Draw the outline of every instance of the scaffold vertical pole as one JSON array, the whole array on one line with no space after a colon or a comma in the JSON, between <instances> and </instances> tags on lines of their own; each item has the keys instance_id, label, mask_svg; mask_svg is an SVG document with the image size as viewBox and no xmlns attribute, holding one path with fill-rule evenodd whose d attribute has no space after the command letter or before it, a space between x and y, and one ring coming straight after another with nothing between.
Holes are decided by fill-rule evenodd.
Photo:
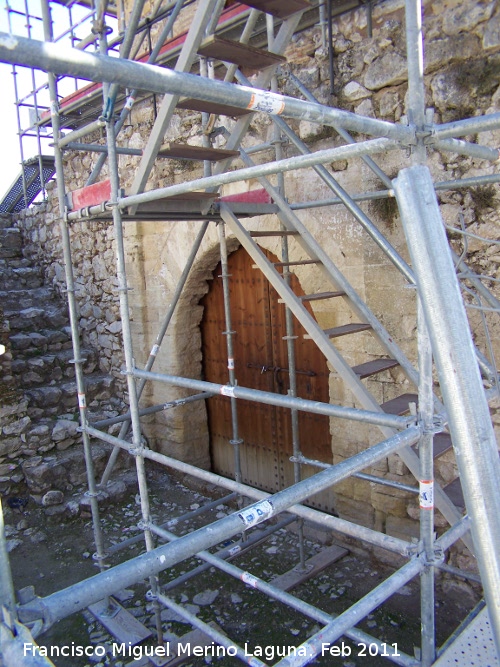
<instances>
[{"instance_id":1,"label":"scaffold vertical pole","mask_svg":"<svg viewBox=\"0 0 500 667\"><path fill-rule=\"evenodd\" d=\"M285 303L285 314L286 334L282 339L286 341L289 376L289 389L288 394L293 397L297 397L297 384L295 342L299 338L295 335L293 314ZM291 408L290 413L293 456L295 460L293 464L294 483L300 482L302 474L302 467L300 461L302 455L300 443L299 424L299 411ZM288 236L283 234L281 240L281 260L284 264L283 269L283 277L287 285L291 286L292 273L288 264L290 258L289 251ZM276 161L283 159L283 137L276 117L273 117L273 142ZM297 529L299 553L299 567L303 572L306 568L305 561L303 519L297 518ZM271 51L274 41L274 16L266 14L267 22L268 45ZM285 197L285 181L284 174L280 173L277 176L277 188L281 196ZM278 92L278 82L276 74L272 75L270 89L274 92ZM280 228L284 233L287 227L280 221Z\"/></svg>"},{"instance_id":2,"label":"scaffold vertical pole","mask_svg":"<svg viewBox=\"0 0 500 667\"><path fill-rule=\"evenodd\" d=\"M148 64L154 64L164 42L171 31L174 23L183 5L185 0L177 0L176 4L172 11L157 40L157 42L148 59ZM129 93L115 126L115 138L119 134L125 123L136 100L138 90L134 89ZM96 164L86 182L86 186L90 185L96 182L107 158L107 152L101 154L97 160ZM134 58L136 54L132 54Z\"/></svg>"},{"instance_id":3,"label":"scaffold vertical pole","mask_svg":"<svg viewBox=\"0 0 500 667\"><path fill-rule=\"evenodd\" d=\"M408 66L408 113L410 125L415 125L417 132L417 143L412 149L413 162L423 164L426 160L426 148L423 141L423 133L425 122L425 99L423 53L422 14L422 0L406 0L405 5L406 29L407 60Z\"/></svg>"},{"instance_id":4,"label":"scaffold vertical pole","mask_svg":"<svg viewBox=\"0 0 500 667\"><path fill-rule=\"evenodd\" d=\"M166 313L145 366L144 370L150 371L153 367L167 330L179 301L191 270L196 256L209 225L208 220L202 224L194 243L176 288L171 299ZM109 479L113 471L120 449L119 447L114 447L102 476L100 484L105 485ZM130 426L130 419L126 419L122 425L118 437L124 439ZM141 379L137 386L137 400L139 401L146 384L146 380Z\"/></svg>"},{"instance_id":5,"label":"scaffold vertical pole","mask_svg":"<svg viewBox=\"0 0 500 667\"><path fill-rule=\"evenodd\" d=\"M142 517L144 524L144 533L146 548L148 552L155 548L152 534L148 527L151 519L144 457L142 453L143 446L141 432L139 409L135 380L132 374L134 367L132 336L130 322L128 292L125 258L123 227L121 212L118 205L119 183L118 167L113 118L106 121L107 141L111 187L111 203L115 235L117 266L117 274L122 330L123 347L127 377L127 384L132 430L132 453L135 457ZM159 645L163 644L163 633L161 617L161 608L155 596L158 590L158 577L152 574L149 578L153 599L153 604L155 612L157 639Z\"/></svg>"},{"instance_id":6,"label":"scaffold vertical pole","mask_svg":"<svg viewBox=\"0 0 500 667\"><path fill-rule=\"evenodd\" d=\"M230 303L230 293L227 245L225 233L225 225L222 221L218 226L221 260L221 274L223 289L225 324L226 330L223 332L226 337L229 383L230 387L236 386L236 380L234 350L233 337L236 332L232 330L232 321ZM241 453L240 449L243 442L239 434L238 409L237 400L231 395L230 402L231 408L232 438L230 442L234 450L235 481L239 483L242 481L241 468ZM240 496L240 505L242 499Z\"/></svg>"},{"instance_id":7,"label":"scaffold vertical pole","mask_svg":"<svg viewBox=\"0 0 500 667\"><path fill-rule=\"evenodd\" d=\"M5 606L9 613L15 616L16 612L16 607L14 589L5 533L4 517L1 497L0 500L0 624L2 621L1 609Z\"/></svg>"},{"instance_id":8,"label":"scaffold vertical pole","mask_svg":"<svg viewBox=\"0 0 500 667\"><path fill-rule=\"evenodd\" d=\"M435 573L433 563L435 558L434 547L434 478L433 450L434 406L432 367L432 350L420 299L417 299L418 354L419 362L419 391L418 409L419 419L422 426L422 434L419 442L420 476L419 480L420 530L421 547L425 557L426 564L421 574L421 657L422 667L430 667L435 660L435 592L434 585Z\"/></svg>"},{"instance_id":9,"label":"scaffold vertical pole","mask_svg":"<svg viewBox=\"0 0 500 667\"><path fill-rule=\"evenodd\" d=\"M497 650L500 656L500 525L500 464L495 436L476 358L470 329L429 169L421 164L401 170L393 182L428 329L448 419L467 510L472 520L472 534Z\"/></svg>"},{"instance_id":10,"label":"scaffold vertical pole","mask_svg":"<svg viewBox=\"0 0 500 667\"><path fill-rule=\"evenodd\" d=\"M48 77L53 135L55 141L54 152L57 180L57 188L59 207L61 238L64 259L68 304L72 339L80 421L83 428L82 438L84 451L88 488L96 550L95 558L101 570L105 568L105 560L104 539L100 522L96 481L89 435L84 431L87 424L87 408L79 332L79 325L69 229L66 217L65 196L65 184L62 154L57 144L57 140L60 135L60 125L57 90L56 77L50 72ZM48 0L42 0L41 4L45 39L48 43L53 40L51 11Z\"/></svg>"}]
</instances>

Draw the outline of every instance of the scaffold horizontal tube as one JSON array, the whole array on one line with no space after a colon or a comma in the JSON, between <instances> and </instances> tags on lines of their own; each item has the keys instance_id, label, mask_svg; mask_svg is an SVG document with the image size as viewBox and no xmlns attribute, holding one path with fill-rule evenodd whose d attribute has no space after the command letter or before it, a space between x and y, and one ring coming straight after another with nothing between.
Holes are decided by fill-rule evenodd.
<instances>
[{"instance_id":1,"label":"scaffold horizontal tube","mask_svg":"<svg viewBox=\"0 0 500 667\"><path fill-rule=\"evenodd\" d=\"M87 152L107 153L107 147L103 145L93 144L79 143L75 141L69 141L62 146L67 150ZM119 154L135 156L142 156L144 152L140 149L137 149L125 147L116 147L116 153ZM59 142L60 146L61 148L61 142Z\"/></svg>"},{"instance_id":2,"label":"scaffold horizontal tube","mask_svg":"<svg viewBox=\"0 0 500 667\"><path fill-rule=\"evenodd\" d=\"M205 504L198 508L160 524L159 528L164 529L170 528L183 522L194 518L208 512L219 505L230 501L238 497L237 493L234 492L230 494ZM107 554L113 554L118 552L125 548L129 547L144 540L144 537L142 531L140 533L132 537L112 545L111 547L107 548Z\"/></svg>"},{"instance_id":3,"label":"scaffold horizontal tube","mask_svg":"<svg viewBox=\"0 0 500 667\"><path fill-rule=\"evenodd\" d=\"M301 645L305 650L306 655L283 658L273 667L300 667L311 662L314 657L322 653L322 645L333 643L377 607L423 570L426 565L424 558L415 557L369 593L336 618L330 624L308 639ZM436 541L435 546L444 551L468 531L468 522L461 520Z\"/></svg>"},{"instance_id":4,"label":"scaffold horizontal tube","mask_svg":"<svg viewBox=\"0 0 500 667\"><path fill-rule=\"evenodd\" d=\"M335 160L355 158L364 155L381 153L400 148L399 143L390 139L381 138L369 140L352 145L348 145L322 150L306 155L301 155L215 175L186 182L118 199L121 208L186 193L196 190L208 189L227 184L293 170L305 168L320 164L325 164Z\"/></svg>"},{"instance_id":5,"label":"scaffold horizontal tube","mask_svg":"<svg viewBox=\"0 0 500 667\"><path fill-rule=\"evenodd\" d=\"M205 78L194 75L142 63L83 52L60 45L20 37L1 32L0 37L0 62L26 66L55 74L75 76L97 82L117 83L126 88L135 88L152 92L187 96L211 102L219 102L246 109L280 114L286 117L305 119L311 122L327 125L338 125L347 129L378 137L386 137L408 144L414 140L414 131L409 127L358 115L327 106L296 99L278 94Z\"/></svg>"},{"instance_id":6,"label":"scaffold horizontal tube","mask_svg":"<svg viewBox=\"0 0 500 667\"><path fill-rule=\"evenodd\" d=\"M334 620L335 616L327 613L291 594L282 590L258 577L252 575L252 587L262 592L272 598L314 620L326 625ZM216 567L235 579L245 581L244 575L249 573L234 565L225 561L219 555L204 551L195 556ZM381 641L357 629L353 629L346 632L347 636L355 641L373 643L382 649L384 645ZM392 647L388 647L392 659L396 664L415 667L419 665L418 661L405 654L404 656ZM179 538L175 535L150 524L151 531L167 540L173 541ZM395 658L394 653L399 654ZM187 614L185 618L189 620Z\"/></svg>"},{"instance_id":7,"label":"scaffold horizontal tube","mask_svg":"<svg viewBox=\"0 0 500 667\"><path fill-rule=\"evenodd\" d=\"M43 617L45 628L61 619L79 611L113 593L162 571L249 528L278 515L298 503L322 491L405 447L415 443L420 435L420 429L414 426L343 461L331 468L299 482L267 498L264 502L260 501L184 536L172 543L159 547L46 597L38 599L19 609L20 620L25 622ZM149 450L142 448L137 454L145 458ZM251 523L250 515L260 517ZM86 430L90 435L94 428Z\"/></svg>"},{"instance_id":8,"label":"scaffold horizontal tube","mask_svg":"<svg viewBox=\"0 0 500 667\"><path fill-rule=\"evenodd\" d=\"M500 157L500 153L498 149L466 142L462 140L453 138L446 139L439 139L433 140L430 146L441 151L451 152L493 162L497 162Z\"/></svg>"},{"instance_id":9,"label":"scaffold horizontal tube","mask_svg":"<svg viewBox=\"0 0 500 667\"><path fill-rule=\"evenodd\" d=\"M363 155L381 153L400 148L398 143L388 139L372 139L365 142L317 151L308 155L303 155L214 175L193 180L118 199L118 203L121 208L129 207L195 191L214 188L218 188L222 185L312 166L318 164L325 164L335 160L359 157ZM103 213L100 206L89 207L88 215ZM78 220L81 214L76 211L68 213L68 220Z\"/></svg>"},{"instance_id":10,"label":"scaffold horizontal tube","mask_svg":"<svg viewBox=\"0 0 500 667\"><path fill-rule=\"evenodd\" d=\"M186 608L160 593L155 596L163 605L178 614L194 627L198 628L211 639L221 646L223 646L227 649L230 649L235 652L231 654L252 667L267 667L267 664L256 658L231 640L225 635L211 625L203 621L195 615L188 611Z\"/></svg>"},{"instance_id":11,"label":"scaffold horizontal tube","mask_svg":"<svg viewBox=\"0 0 500 667\"><path fill-rule=\"evenodd\" d=\"M176 386L217 394L288 408L356 421L395 428L404 429L415 422L415 416L399 416L330 404L253 389L237 386L232 387L215 383L187 378L144 371L136 368L132 374L138 378L157 381Z\"/></svg>"},{"instance_id":12,"label":"scaffold horizontal tube","mask_svg":"<svg viewBox=\"0 0 500 667\"><path fill-rule=\"evenodd\" d=\"M500 128L500 113L496 113L445 123L435 127L434 136L439 139L453 138L481 132L495 130Z\"/></svg>"},{"instance_id":13,"label":"scaffold horizontal tube","mask_svg":"<svg viewBox=\"0 0 500 667\"><path fill-rule=\"evenodd\" d=\"M94 121L86 126L73 131L59 138L56 142L59 148L61 149L68 146L71 143L75 142L79 139L83 138L96 131L103 128L105 126L105 122L99 119ZM106 146L101 147L106 150Z\"/></svg>"},{"instance_id":14,"label":"scaffold horizontal tube","mask_svg":"<svg viewBox=\"0 0 500 667\"><path fill-rule=\"evenodd\" d=\"M287 516L275 524L271 524L264 530L253 533L249 536L245 536L245 541L232 542L227 546L220 550L216 551L216 555L220 558L227 560L240 557L257 545L261 545L272 535L282 529L295 522L296 518L293 516ZM162 592L168 592L185 583L194 577L210 568L210 564L203 563L199 565L170 581L162 586ZM229 553L237 546L237 552Z\"/></svg>"},{"instance_id":15,"label":"scaffold horizontal tube","mask_svg":"<svg viewBox=\"0 0 500 667\"><path fill-rule=\"evenodd\" d=\"M139 415L144 416L180 406L201 400L205 400L215 394L208 392L202 392L202 393L153 406L152 406L139 410ZM131 417L130 412L111 418L92 423L92 426L96 428L102 428L127 421L130 421Z\"/></svg>"},{"instance_id":16,"label":"scaffold horizontal tube","mask_svg":"<svg viewBox=\"0 0 500 667\"><path fill-rule=\"evenodd\" d=\"M353 538L363 540L374 545L407 557L414 552L414 545L408 542L350 522L314 509L300 505L294 505L287 511L330 530L335 531ZM267 499L271 494L222 476L212 472L204 470L152 450L144 449L142 453L143 457L199 479L257 500ZM88 426L85 430L92 436L100 439L126 451L130 451L130 443ZM404 434L413 433L407 447L418 442L420 431L414 427L410 427Z\"/></svg>"},{"instance_id":17,"label":"scaffold horizontal tube","mask_svg":"<svg viewBox=\"0 0 500 667\"><path fill-rule=\"evenodd\" d=\"M415 487L392 480L363 473L355 473L353 477L384 486L395 488L409 493L418 494L419 492L419 488L415 486ZM302 455L299 457L290 457L290 462L297 462L302 464L309 465L323 469L327 469L333 465L309 458Z\"/></svg>"}]
</instances>

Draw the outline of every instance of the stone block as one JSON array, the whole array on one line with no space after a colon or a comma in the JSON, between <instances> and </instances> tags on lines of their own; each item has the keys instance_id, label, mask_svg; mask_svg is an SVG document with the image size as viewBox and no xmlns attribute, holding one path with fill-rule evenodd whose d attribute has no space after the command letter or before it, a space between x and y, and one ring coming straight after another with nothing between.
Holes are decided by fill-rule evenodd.
<instances>
[{"instance_id":1,"label":"stone block","mask_svg":"<svg viewBox=\"0 0 500 667\"><path fill-rule=\"evenodd\" d=\"M355 81L350 81L344 88L342 92L344 96L348 101L352 102L364 99L370 97L372 93L359 83Z\"/></svg>"},{"instance_id":2,"label":"stone block","mask_svg":"<svg viewBox=\"0 0 500 667\"><path fill-rule=\"evenodd\" d=\"M75 438L78 434L78 422L62 419L57 421L52 431L51 437L53 441L57 442L65 440L69 438Z\"/></svg>"},{"instance_id":3,"label":"stone block","mask_svg":"<svg viewBox=\"0 0 500 667\"><path fill-rule=\"evenodd\" d=\"M31 492L35 494L43 494L48 491L53 487L66 488L67 480L67 475L63 466L55 459L43 461L39 456L37 460L26 461L22 466L26 481Z\"/></svg>"},{"instance_id":4,"label":"stone block","mask_svg":"<svg viewBox=\"0 0 500 667\"><path fill-rule=\"evenodd\" d=\"M23 443L19 437L10 437L6 438L2 438L0 441L0 456L11 455L20 449Z\"/></svg>"},{"instance_id":5,"label":"stone block","mask_svg":"<svg viewBox=\"0 0 500 667\"><path fill-rule=\"evenodd\" d=\"M396 52L385 52L381 57L373 61L367 68L364 78L364 86L370 90L377 90L402 83L407 80L407 66L406 59L401 56Z\"/></svg>"},{"instance_id":6,"label":"stone block","mask_svg":"<svg viewBox=\"0 0 500 667\"><path fill-rule=\"evenodd\" d=\"M407 518L396 516L387 516L386 521L386 532L387 534L397 538L409 541L413 538L419 538L419 522Z\"/></svg>"},{"instance_id":7,"label":"stone block","mask_svg":"<svg viewBox=\"0 0 500 667\"><path fill-rule=\"evenodd\" d=\"M22 415L26 411L27 405L27 401L23 400L23 401L10 404L0 406L0 420L3 421L7 418L16 415Z\"/></svg>"},{"instance_id":8,"label":"stone block","mask_svg":"<svg viewBox=\"0 0 500 667\"><path fill-rule=\"evenodd\" d=\"M400 96L398 92L389 90L384 92L380 97L379 102L379 110L380 116L385 117L392 117L399 108L400 108L401 102Z\"/></svg>"},{"instance_id":9,"label":"stone block","mask_svg":"<svg viewBox=\"0 0 500 667\"><path fill-rule=\"evenodd\" d=\"M402 476L407 475L409 471L408 469L400 457L396 454L391 454L388 458L388 468L390 473L394 475Z\"/></svg>"},{"instance_id":10,"label":"stone block","mask_svg":"<svg viewBox=\"0 0 500 667\"><path fill-rule=\"evenodd\" d=\"M64 494L59 490L51 490L44 494L42 498L41 504L45 507L62 504L64 500Z\"/></svg>"},{"instance_id":11,"label":"stone block","mask_svg":"<svg viewBox=\"0 0 500 667\"><path fill-rule=\"evenodd\" d=\"M445 65L464 61L477 55L480 53L480 45L478 37L469 33L461 33L450 37L446 37L430 41L426 44L425 55L425 72L428 73L444 67Z\"/></svg>"},{"instance_id":12,"label":"stone block","mask_svg":"<svg viewBox=\"0 0 500 667\"><path fill-rule=\"evenodd\" d=\"M55 445L58 451L64 451L68 449L70 447L75 444L76 440L73 438L68 438L70 439L65 439L58 441Z\"/></svg>"},{"instance_id":13,"label":"stone block","mask_svg":"<svg viewBox=\"0 0 500 667\"><path fill-rule=\"evenodd\" d=\"M98 490L98 500L100 505L105 505L122 500L125 496L127 491L127 486L122 480L116 480L115 481L109 482L105 488ZM79 504L82 509L90 507L90 497L85 494L80 499Z\"/></svg>"},{"instance_id":14,"label":"stone block","mask_svg":"<svg viewBox=\"0 0 500 667\"><path fill-rule=\"evenodd\" d=\"M7 258L16 257L20 255L22 247L22 238L20 230L15 228L2 228L0 231L0 258Z\"/></svg>"},{"instance_id":15,"label":"stone block","mask_svg":"<svg viewBox=\"0 0 500 667\"><path fill-rule=\"evenodd\" d=\"M482 44L484 49L488 49L497 48L500 44L500 13L497 13L486 25L484 31L482 40Z\"/></svg>"},{"instance_id":16,"label":"stone block","mask_svg":"<svg viewBox=\"0 0 500 667\"><path fill-rule=\"evenodd\" d=\"M374 118L375 114L372 101L371 99L364 99L360 104L355 107L355 111L358 115L368 117Z\"/></svg>"},{"instance_id":17,"label":"stone block","mask_svg":"<svg viewBox=\"0 0 500 667\"><path fill-rule=\"evenodd\" d=\"M407 506L408 500L403 498L399 498L392 495L388 495L379 491L374 491L371 496L371 502L374 509L382 511L386 514L401 517L407 517Z\"/></svg>"},{"instance_id":18,"label":"stone block","mask_svg":"<svg viewBox=\"0 0 500 667\"><path fill-rule=\"evenodd\" d=\"M18 466L17 464L9 463L3 463L1 464L0 465L0 477L5 477L10 478L11 474Z\"/></svg>"},{"instance_id":19,"label":"stone block","mask_svg":"<svg viewBox=\"0 0 500 667\"><path fill-rule=\"evenodd\" d=\"M488 21L495 7L495 3L472 3L468 5L460 4L443 13L443 30L446 35L456 35L460 33L464 33L472 32L475 27L482 21Z\"/></svg>"},{"instance_id":20,"label":"stone block","mask_svg":"<svg viewBox=\"0 0 500 667\"><path fill-rule=\"evenodd\" d=\"M31 419L28 417L24 417L5 425L2 429L3 434L7 436L17 435L18 436L25 432L28 427L31 423Z\"/></svg>"},{"instance_id":21,"label":"stone block","mask_svg":"<svg viewBox=\"0 0 500 667\"><path fill-rule=\"evenodd\" d=\"M375 523L375 509L368 503L357 501L343 496L339 494L335 494L335 507L340 518L365 526L369 528L373 528Z\"/></svg>"}]
</instances>

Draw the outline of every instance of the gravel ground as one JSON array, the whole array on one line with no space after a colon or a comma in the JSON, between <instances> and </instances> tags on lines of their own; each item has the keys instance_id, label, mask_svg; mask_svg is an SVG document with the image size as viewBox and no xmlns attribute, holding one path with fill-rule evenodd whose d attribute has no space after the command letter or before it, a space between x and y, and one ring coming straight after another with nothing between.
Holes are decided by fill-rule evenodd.
<instances>
[{"instance_id":1,"label":"gravel ground","mask_svg":"<svg viewBox=\"0 0 500 667\"><path fill-rule=\"evenodd\" d=\"M215 622L230 639L257 656L261 646L262 660L271 666L280 659L279 651L298 645L320 629L318 623L270 599L258 591L212 568L165 593L207 622ZM98 572L91 557L94 550L90 517L85 511L70 519L62 514L47 515L46 511L30 502L23 512L6 509L7 534L11 550L11 561L16 589L33 584L38 595L45 595ZM348 554L293 591L296 596L329 613L339 614L386 578L394 569L359 551L351 550ZM358 625L359 629L412 655L420 643L419 582L417 577ZM38 639L38 644L49 647L75 645L100 647L95 653L107 650L106 656L52 658L57 667L120 666L130 664L139 667L140 660L109 655L114 640L89 612L84 611L60 622ZM153 521L160 523L196 509L222 495L213 489L196 491L163 472L151 471L149 488ZM267 581L298 565L298 538L293 530L280 529L263 543L232 561L239 567ZM442 643L479 600L479 591L468 584L440 575L437 581L436 607L438 643ZM137 525L141 518L139 499L133 488L123 502L102 509L102 523L108 544L115 544L139 533ZM338 644L345 655L317 657L313 664L349 667L390 665L388 660L344 638ZM148 587L141 584L120 593L123 605L144 625L155 631L154 606L144 598ZM172 530L181 535L226 515L236 509L236 504L221 501L208 513L177 524ZM192 628L170 609L163 609L161 616L165 638L172 642L189 632ZM223 667L242 664L236 657L207 656L187 658L185 664L195 667L213 663ZM161 586L200 564L194 557L161 574ZM119 552L110 559L112 566L144 551L142 540L137 544ZM305 544L306 558L323 550L324 545L307 538Z\"/></svg>"}]
</instances>

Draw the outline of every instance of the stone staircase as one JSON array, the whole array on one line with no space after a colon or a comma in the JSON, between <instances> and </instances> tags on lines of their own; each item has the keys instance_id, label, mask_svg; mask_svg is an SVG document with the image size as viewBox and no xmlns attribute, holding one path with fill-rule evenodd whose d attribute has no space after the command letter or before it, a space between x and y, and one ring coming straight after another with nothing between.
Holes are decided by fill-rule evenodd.
<instances>
[{"instance_id":1,"label":"stone staircase","mask_svg":"<svg viewBox=\"0 0 500 667\"><path fill-rule=\"evenodd\" d=\"M12 226L11 216L0 216L0 341L7 350L0 358L0 493L5 496L14 493L23 493L27 488L38 500L50 489L67 490L67 476L49 476L44 484L40 487L38 471L39 467L64 470L64 459L70 457L73 467L76 461L74 453L65 451L81 440L78 430L78 410L72 346L67 305L54 288L45 284L42 267L33 265L24 257L20 230ZM106 417L118 414L122 407L113 396L113 378L98 372L98 356L95 350L82 347L83 366L88 404L97 415ZM100 445L95 452L100 461L103 456Z\"/></svg>"}]
</instances>

